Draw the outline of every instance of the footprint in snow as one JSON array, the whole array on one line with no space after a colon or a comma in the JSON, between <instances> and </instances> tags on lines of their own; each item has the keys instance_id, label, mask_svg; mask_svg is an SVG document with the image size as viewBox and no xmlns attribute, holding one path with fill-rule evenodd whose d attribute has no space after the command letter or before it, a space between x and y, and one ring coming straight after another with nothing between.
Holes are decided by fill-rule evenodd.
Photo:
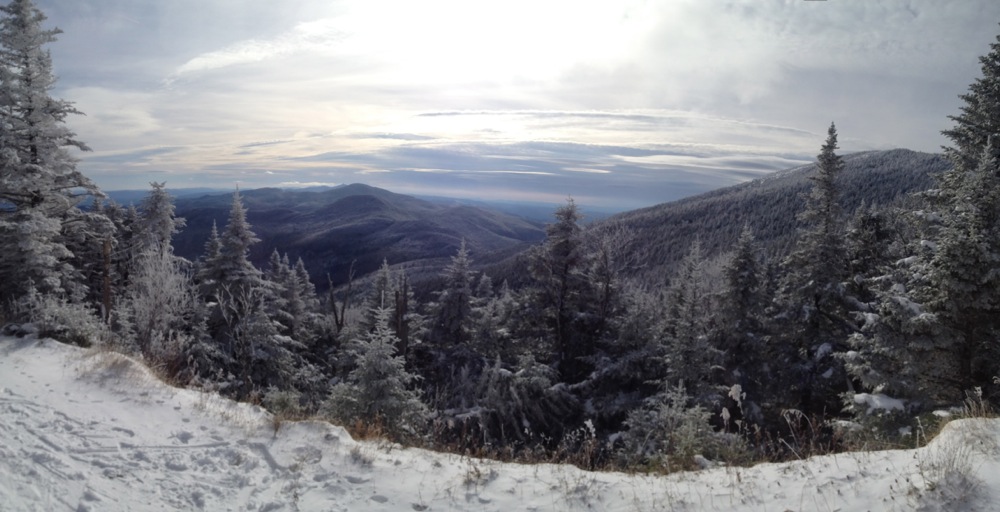
<instances>
[{"instance_id":1,"label":"footprint in snow","mask_svg":"<svg viewBox=\"0 0 1000 512\"><path fill-rule=\"evenodd\" d=\"M126 428L118 427L112 427L111 431L115 431L123 433L130 437L134 437L135 435L134 431L131 430Z\"/></svg>"}]
</instances>

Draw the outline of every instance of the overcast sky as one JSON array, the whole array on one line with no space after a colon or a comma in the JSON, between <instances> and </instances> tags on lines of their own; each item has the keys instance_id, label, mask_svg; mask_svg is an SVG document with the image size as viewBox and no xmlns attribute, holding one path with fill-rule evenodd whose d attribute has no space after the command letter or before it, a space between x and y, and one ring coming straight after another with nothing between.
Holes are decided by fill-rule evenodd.
<instances>
[{"instance_id":1,"label":"overcast sky","mask_svg":"<svg viewBox=\"0 0 1000 512\"><path fill-rule=\"evenodd\" d=\"M559 202L570 194L580 203L628 208L654 204L813 161L831 121L838 125L842 152L901 147L934 152L947 142L939 135L961 103L957 98L980 73L978 60L1000 32L1000 3L995 0L745 0L525 0L280 0L35 0L53 25L65 31L51 48L59 82L54 95L73 102L86 114L67 121L94 152L81 154L80 168L104 189L147 188L150 181L167 181L168 188L289 186L362 182L405 193Z\"/></svg>"}]
</instances>

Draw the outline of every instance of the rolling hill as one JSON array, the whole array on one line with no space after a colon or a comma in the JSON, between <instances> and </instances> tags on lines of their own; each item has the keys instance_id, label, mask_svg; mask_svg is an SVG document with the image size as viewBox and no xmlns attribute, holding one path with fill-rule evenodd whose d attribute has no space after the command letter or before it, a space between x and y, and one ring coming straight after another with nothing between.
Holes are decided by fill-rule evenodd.
<instances>
[{"instance_id":1,"label":"rolling hill","mask_svg":"<svg viewBox=\"0 0 1000 512\"><path fill-rule=\"evenodd\" d=\"M251 249L251 261L262 267L274 249L288 253L292 260L302 256L316 284L323 287L328 273L336 286L345 281L352 261L358 276L373 271L386 259L391 264L405 263L416 268L426 267L428 272L435 272L455 254L464 238L473 255L505 250L539 241L545 236L540 224L505 213L461 204L444 205L361 184L353 184L320 191L308 191L266 188L241 192L248 220L261 241ZM200 256L214 220L221 232L227 220L232 198L231 193L196 196L176 199L176 213L187 220L187 227L174 239L176 253L192 260Z\"/></svg>"}]
</instances>

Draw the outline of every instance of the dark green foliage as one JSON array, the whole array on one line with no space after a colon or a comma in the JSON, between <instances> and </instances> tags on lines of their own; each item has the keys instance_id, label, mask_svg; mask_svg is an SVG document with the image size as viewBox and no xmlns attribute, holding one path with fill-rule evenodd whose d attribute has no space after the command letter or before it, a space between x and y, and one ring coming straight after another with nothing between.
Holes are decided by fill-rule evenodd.
<instances>
[{"instance_id":1,"label":"dark green foliage","mask_svg":"<svg viewBox=\"0 0 1000 512\"><path fill-rule=\"evenodd\" d=\"M564 382L579 382L592 370L586 359L594 354L597 341L594 330L595 288L590 274L592 254L588 253L581 224L582 216L573 200L569 199L565 205L555 211L555 222L546 227L546 241L532 253L529 268L534 284L530 290L532 297L529 303L535 318L536 335L544 343L551 344L552 361Z\"/></svg>"},{"instance_id":2,"label":"dark green foliage","mask_svg":"<svg viewBox=\"0 0 1000 512\"><path fill-rule=\"evenodd\" d=\"M429 340L441 346L454 346L468 343L470 327L472 321L473 277L469 255L464 240L457 253L443 272L444 289L440 291L431 321Z\"/></svg>"},{"instance_id":3,"label":"dark green foliage","mask_svg":"<svg viewBox=\"0 0 1000 512\"><path fill-rule=\"evenodd\" d=\"M804 224L794 249L783 263L783 275L770 344L778 344L777 364L785 366L782 383L789 393L785 399L785 406L795 408L809 415L832 412L838 409L837 392L844 389L845 379L841 364L833 355L844 351L847 337L856 330L851 313L852 304L845 283L848 270L843 223L839 201L839 176L843 168L843 160L834 152L837 148L837 131L832 123L818 158L818 174L813 178L814 186L799 217Z\"/></svg>"}]
</instances>

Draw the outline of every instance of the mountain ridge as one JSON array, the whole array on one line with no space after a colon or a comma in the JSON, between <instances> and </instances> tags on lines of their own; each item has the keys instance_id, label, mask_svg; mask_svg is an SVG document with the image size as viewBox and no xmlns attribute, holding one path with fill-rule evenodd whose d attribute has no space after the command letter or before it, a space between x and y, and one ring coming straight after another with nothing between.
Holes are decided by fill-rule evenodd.
<instances>
[{"instance_id":1,"label":"mountain ridge","mask_svg":"<svg viewBox=\"0 0 1000 512\"><path fill-rule=\"evenodd\" d=\"M392 264L434 261L430 268L437 268L457 251L464 239L473 254L483 254L541 240L544 234L541 224L505 213L466 205L443 205L363 184L352 184L319 191L268 188L239 191L247 213L247 218L261 242L251 248L250 259L262 268L273 250L288 254L292 260L302 257L315 283L322 288L330 277L334 285L346 282L352 263L357 276L374 271L385 260ZM177 254L193 260L201 255L214 220L221 233L228 218L232 194L211 194L197 197L180 197L175 200L176 215L186 219L187 225L174 241Z\"/></svg>"}]
</instances>

